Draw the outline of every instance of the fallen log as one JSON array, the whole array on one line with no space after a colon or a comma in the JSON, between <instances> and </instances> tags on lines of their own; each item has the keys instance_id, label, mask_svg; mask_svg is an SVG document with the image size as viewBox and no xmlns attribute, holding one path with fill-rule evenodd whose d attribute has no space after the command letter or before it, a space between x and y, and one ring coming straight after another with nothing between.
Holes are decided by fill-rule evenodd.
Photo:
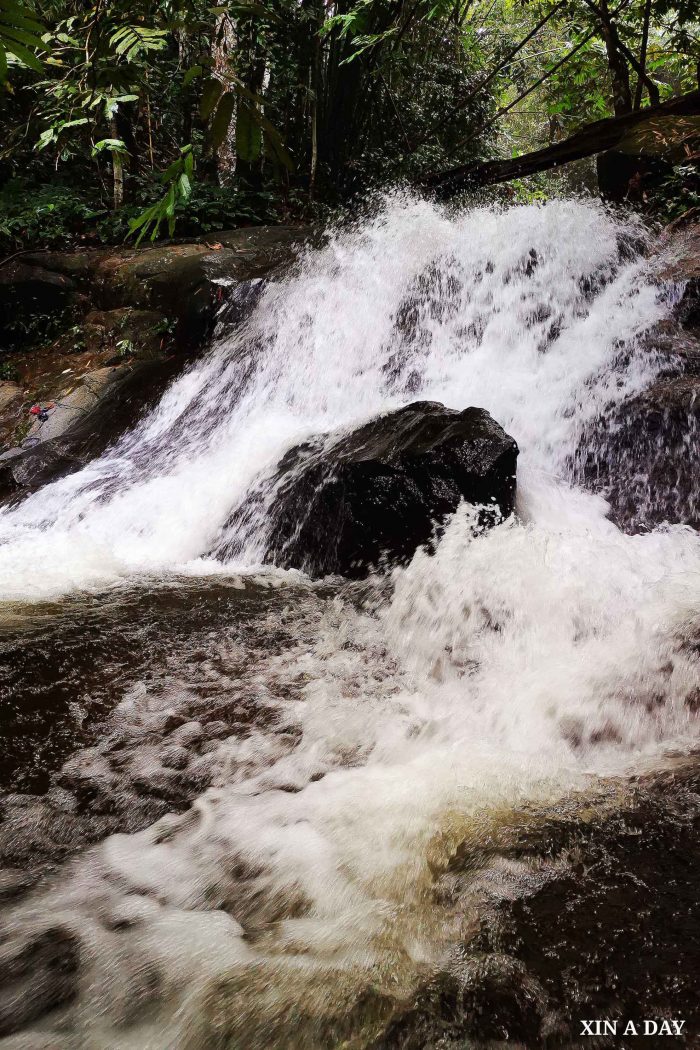
<instances>
[{"instance_id":1,"label":"fallen log","mask_svg":"<svg viewBox=\"0 0 700 1050\"><path fill-rule=\"evenodd\" d=\"M424 177L420 183L421 188L433 190L439 197L448 198L461 191L509 181L555 168L573 161L604 152L617 146L631 129L642 123L658 118L700 116L700 89L658 104L617 117L606 118L586 126L568 138L551 146L518 157L459 166L444 172Z\"/></svg>"}]
</instances>

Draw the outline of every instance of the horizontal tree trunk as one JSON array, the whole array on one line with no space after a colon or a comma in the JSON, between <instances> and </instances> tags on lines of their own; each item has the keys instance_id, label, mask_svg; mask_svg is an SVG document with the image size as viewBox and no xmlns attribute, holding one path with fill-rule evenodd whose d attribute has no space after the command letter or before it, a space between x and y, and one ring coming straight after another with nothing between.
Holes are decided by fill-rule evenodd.
<instances>
[{"instance_id":1,"label":"horizontal tree trunk","mask_svg":"<svg viewBox=\"0 0 700 1050\"><path fill-rule=\"evenodd\" d=\"M420 184L423 188L434 190L441 197L448 198L467 188L473 188L505 182L551 169L576 160L603 152L616 146L633 127L656 117L691 116L700 114L700 89L669 100L656 106L652 106L619 116L601 120L586 126L565 140L548 147L512 159L496 160L462 166L438 174L425 177Z\"/></svg>"}]
</instances>

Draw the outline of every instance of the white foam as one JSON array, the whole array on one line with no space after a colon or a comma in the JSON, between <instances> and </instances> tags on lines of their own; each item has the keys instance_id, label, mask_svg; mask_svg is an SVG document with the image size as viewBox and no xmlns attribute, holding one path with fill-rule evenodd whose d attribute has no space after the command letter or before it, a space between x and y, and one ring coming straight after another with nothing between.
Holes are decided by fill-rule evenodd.
<instances>
[{"instance_id":1,"label":"white foam","mask_svg":"<svg viewBox=\"0 0 700 1050\"><path fill-rule=\"evenodd\" d=\"M189 573L217 571L205 554L256 478L306 434L346 426L418 397L486 407L520 443L519 517L475 538L468 511L457 512L433 557L422 552L394 575L391 596L358 608L352 591L329 598L314 590L286 616L296 617L299 644L250 657L245 684L258 683L267 713L250 735L222 742L216 784L187 812L134 836L114 836L78 860L56 886L14 916L17 937L36 928L37 916L60 916L82 941L81 984L70 1023L96 1047L190 1047L220 1045L321 1048L324 1017L345 1016L362 988L401 997L419 968L439 956L451 934L429 890L447 841L485 840L506 811L523 800L551 799L597 775L623 772L697 738L696 714L688 700L697 684L697 658L680 644L700 612L700 547L696 533L678 526L630 538L606 521L604 501L571 488L566 465L584 427L608 406L649 383L657 365L635 342L664 312L642 261L622 262L617 241L624 233L597 206L566 202L450 218L426 202L397 201L371 222L337 236L288 283L268 290L243 336L217 344L208 359L173 385L151 418L110 455L1 516L0 587L5 595L25 597L188 565ZM253 570L260 560L264 506L239 545L239 562ZM238 356L246 341L255 346L256 369L243 381ZM134 923L118 930L104 917L141 907ZM154 972L164 974L156 994L150 984Z\"/></svg>"},{"instance_id":2,"label":"white foam","mask_svg":"<svg viewBox=\"0 0 700 1050\"><path fill-rule=\"evenodd\" d=\"M267 290L249 322L232 337L222 336L207 357L175 382L150 417L101 459L0 514L0 598L31 599L84 587L99 588L112 578L176 570L205 556L259 476L272 468L287 448L310 435L353 424L419 397L439 400L452 407L486 407L521 444L522 462L559 474L583 427L609 402L619 400L647 383L655 365L649 355L634 354L624 372L612 368L623 344L629 345L664 312L654 288L645 278L644 262L620 262L618 237L640 231L615 228L601 208L571 201L499 212L481 209L452 219L427 202L396 200L372 221L334 236L326 249L309 257L299 276ZM236 538L238 567L259 563L263 552L265 505Z\"/></svg>"}]
</instances>

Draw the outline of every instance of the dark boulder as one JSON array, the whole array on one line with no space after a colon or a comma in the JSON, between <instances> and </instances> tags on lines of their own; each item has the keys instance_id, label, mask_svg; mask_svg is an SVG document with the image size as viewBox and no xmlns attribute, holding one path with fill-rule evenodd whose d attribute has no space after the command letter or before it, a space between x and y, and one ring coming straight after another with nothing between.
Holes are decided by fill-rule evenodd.
<instances>
[{"instance_id":1,"label":"dark boulder","mask_svg":"<svg viewBox=\"0 0 700 1050\"><path fill-rule=\"evenodd\" d=\"M348 435L297 447L285 456L279 467L281 481L271 513L272 524L267 560L286 567L300 568L314 576L340 574L357 579L383 563L407 562L419 546L427 544L445 518L456 510L462 500L482 507L481 524L492 524L511 513L514 506L517 444L483 409L471 408L459 412L431 402L418 402L382 416Z\"/></svg>"}]
</instances>

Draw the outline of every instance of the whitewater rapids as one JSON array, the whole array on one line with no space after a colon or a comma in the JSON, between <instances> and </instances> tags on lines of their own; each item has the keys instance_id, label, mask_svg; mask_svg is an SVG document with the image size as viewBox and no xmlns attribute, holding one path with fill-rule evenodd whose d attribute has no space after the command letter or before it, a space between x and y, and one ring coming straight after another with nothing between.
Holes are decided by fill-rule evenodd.
<instances>
[{"instance_id":1,"label":"whitewater rapids","mask_svg":"<svg viewBox=\"0 0 700 1050\"><path fill-rule=\"evenodd\" d=\"M13 609L88 591L217 576L243 587L275 586L281 615L296 624L297 643L248 653L245 677L225 685L231 698L254 685L264 716L211 751L216 783L185 814L169 816L136 835L111 835L2 917L11 938L29 940L58 923L82 946L75 998L37 1026L61 1047L127 1050L254 1047L266 1050L370 1045L355 1006L370 989L405 999L417 976L450 952L451 929L430 891L444 851L467 838L487 837L506 812L524 801L549 802L600 777L643 769L697 743L698 653L682 644L700 621L700 540L678 522L644 535L625 536L606 517L605 501L574 486L571 464L586 429L653 381L661 365L641 338L670 311L671 293L656 284L639 223L615 221L597 205L572 201L451 215L424 201L394 199L372 218L333 235L287 279L266 289L242 330L220 333L209 354L172 385L155 411L100 459L0 514L0 597ZM520 444L518 516L475 539L467 510L457 512L433 556L421 552L387 584L315 586L295 573L262 569L267 522L260 484L288 448L313 435L352 426L416 399L485 408ZM152 695L144 688L113 700L122 725L177 702L177 694ZM238 535L227 534L227 521L257 493ZM209 554L220 545L237 552L225 565ZM241 660L213 638L224 664Z\"/></svg>"}]
</instances>

